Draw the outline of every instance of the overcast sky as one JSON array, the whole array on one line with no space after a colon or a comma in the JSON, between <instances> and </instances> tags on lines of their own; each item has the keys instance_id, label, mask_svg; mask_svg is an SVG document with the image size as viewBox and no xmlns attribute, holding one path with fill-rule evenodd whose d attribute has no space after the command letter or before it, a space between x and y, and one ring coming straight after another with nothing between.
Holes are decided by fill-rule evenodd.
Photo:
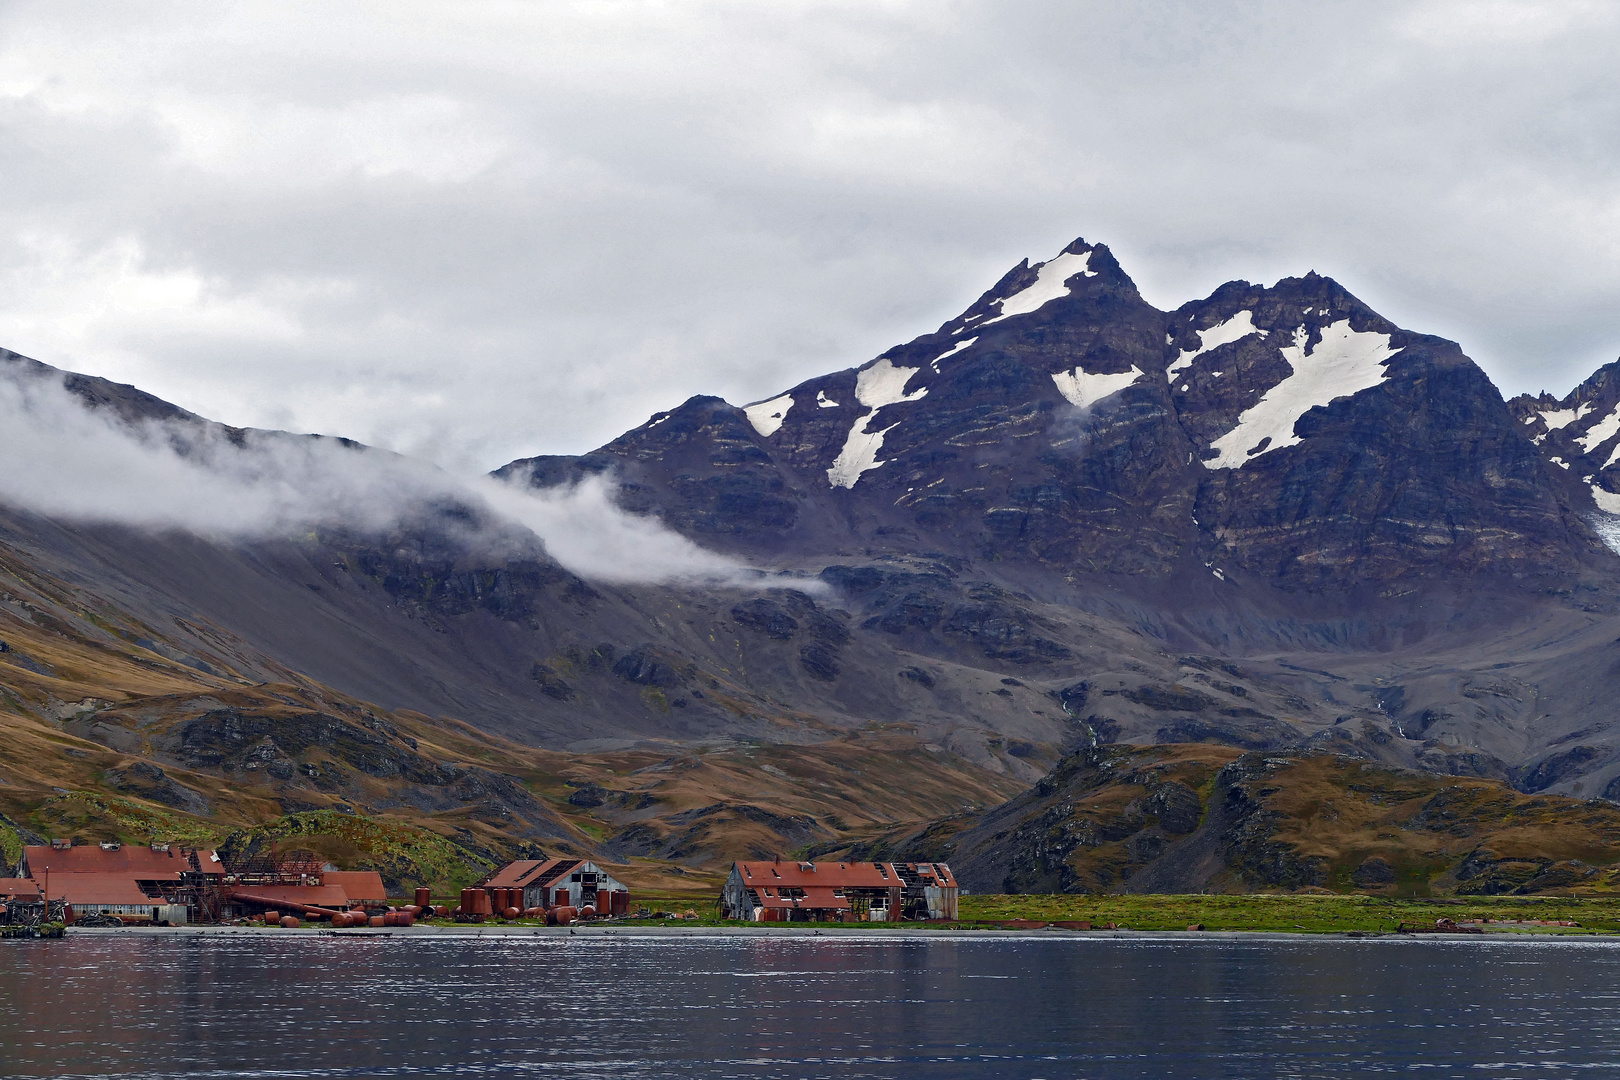
<instances>
[{"instance_id":1,"label":"overcast sky","mask_svg":"<svg viewBox=\"0 0 1620 1080\"><path fill-rule=\"evenodd\" d=\"M0 345L61 366L119 379L224 422L341 434L453 464L492 467L521 454L582 452L697 392L751 402L821 372L854 365L953 316L1022 257L1048 258L1076 236L1109 244L1152 303L1171 308L1234 277L1263 282L1313 269L1334 277L1401 325L1458 339L1507 392L1568 388L1620 352L1620 7L1613 2L1187 3L984 2L626 2L132 3L0 2Z\"/></svg>"}]
</instances>

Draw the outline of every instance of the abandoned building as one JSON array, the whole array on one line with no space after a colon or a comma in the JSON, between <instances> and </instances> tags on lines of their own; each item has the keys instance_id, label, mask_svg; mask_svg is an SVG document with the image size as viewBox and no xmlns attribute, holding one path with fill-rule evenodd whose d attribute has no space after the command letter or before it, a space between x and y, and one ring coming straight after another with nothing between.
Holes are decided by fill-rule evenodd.
<instances>
[{"instance_id":1,"label":"abandoned building","mask_svg":"<svg viewBox=\"0 0 1620 1080\"><path fill-rule=\"evenodd\" d=\"M880 863L789 861L776 860L735 863L722 891L722 917L756 921L842 921L955 920L958 910L958 886L948 866L942 863Z\"/></svg>"},{"instance_id":2,"label":"abandoned building","mask_svg":"<svg viewBox=\"0 0 1620 1080\"><path fill-rule=\"evenodd\" d=\"M25 846L16 878L0 880L0 894L43 897L66 902L75 919L91 915L113 916L127 922L216 922L272 910L294 913L312 910L335 911L381 908L387 905L387 891L377 871L334 871L308 852L289 852L257 860L253 864L227 868L216 852L160 843L137 845L109 842L75 845L70 840L54 840L48 845Z\"/></svg>"},{"instance_id":3,"label":"abandoned building","mask_svg":"<svg viewBox=\"0 0 1620 1080\"><path fill-rule=\"evenodd\" d=\"M30 889L52 900L65 900L77 916L95 913L158 921L184 921L184 901L177 896L199 879L217 880L224 869L215 851L185 849L172 844L128 845L112 842L77 846L66 840L54 840L48 845L24 846L16 879L6 883L7 891L20 894Z\"/></svg>"},{"instance_id":4,"label":"abandoned building","mask_svg":"<svg viewBox=\"0 0 1620 1080\"><path fill-rule=\"evenodd\" d=\"M624 916L629 912L629 887L610 875L593 862L580 859L556 858L540 860L519 860L506 865L480 883L480 887L489 890L506 890L508 896L515 894L521 897L521 902L512 902L509 906L524 909L591 906L601 915Z\"/></svg>"}]
</instances>

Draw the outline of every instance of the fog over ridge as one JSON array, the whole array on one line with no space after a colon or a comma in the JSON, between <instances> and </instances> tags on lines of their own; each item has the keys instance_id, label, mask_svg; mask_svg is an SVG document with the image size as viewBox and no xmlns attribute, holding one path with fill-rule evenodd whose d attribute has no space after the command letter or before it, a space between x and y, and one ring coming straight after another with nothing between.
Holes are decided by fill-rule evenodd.
<instances>
[{"instance_id":1,"label":"fog over ridge","mask_svg":"<svg viewBox=\"0 0 1620 1080\"><path fill-rule=\"evenodd\" d=\"M610 582L700 582L748 586L762 581L760 572L694 544L654 518L629 514L613 504L610 477L592 477L570 487L535 490L520 476L509 481L481 474L460 475L421 460L335 438L248 429L237 431L201 420L148 418L131 422L107 408L93 408L66 387L63 373L0 371L0 503L53 519L117 524L153 531L178 530L224 541L300 536L317 526L337 526L374 534L402 528L435 508L467 507L473 516L437 516L434 527L453 531L469 548L497 558L513 553L514 542L531 533L560 564L583 577Z\"/></svg>"}]
</instances>

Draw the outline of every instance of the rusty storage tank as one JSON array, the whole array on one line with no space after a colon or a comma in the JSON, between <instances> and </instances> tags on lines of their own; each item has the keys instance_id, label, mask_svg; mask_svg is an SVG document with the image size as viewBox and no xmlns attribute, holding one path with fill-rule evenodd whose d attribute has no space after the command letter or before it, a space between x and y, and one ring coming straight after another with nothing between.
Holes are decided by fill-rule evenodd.
<instances>
[{"instance_id":1,"label":"rusty storage tank","mask_svg":"<svg viewBox=\"0 0 1620 1080\"><path fill-rule=\"evenodd\" d=\"M332 916L331 924L334 929L341 929L351 926L349 917L346 913L340 912Z\"/></svg>"},{"instance_id":2,"label":"rusty storage tank","mask_svg":"<svg viewBox=\"0 0 1620 1080\"><path fill-rule=\"evenodd\" d=\"M420 887L414 890L414 903L419 908L425 909L430 907L432 903L430 889Z\"/></svg>"},{"instance_id":3,"label":"rusty storage tank","mask_svg":"<svg viewBox=\"0 0 1620 1080\"><path fill-rule=\"evenodd\" d=\"M570 925L576 921L579 914L578 910L571 906L561 905L552 908L548 916L548 924L554 914L557 925Z\"/></svg>"},{"instance_id":4,"label":"rusty storage tank","mask_svg":"<svg viewBox=\"0 0 1620 1080\"><path fill-rule=\"evenodd\" d=\"M375 915L368 918L368 925L374 927L381 927L386 925L386 915Z\"/></svg>"},{"instance_id":5,"label":"rusty storage tank","mask_svg":"<svg viewBox=\"0 0 1620 1080\"><path fill-rule=\"evenodd\" d=\"M595 906L591 904L587 904L579 909L578 916L581 921L586 921L595 918L597 913Z\"/></svg>"},{"instance_id":6,"label":"rusty storage tank","mask_svg":"<svg viewBox=\"0 0 1620 1080\"><path fill-rule=\"evenodd\" d=\"M280 926L284 928L297 928L302 924L298 918L291 916L283 916L279 921Z\"/></svg>"},{"instance_id":7,"label":"rusty storage tank","mask_svg":"<svg viewBox=\"0 0 1620 1080\"><path fill-rule=\"evenodd\" d=\"M521 909L515 907L507 907L502 912L503 918L509 921L519 919L522 915Z\"/></svg>"},{"instance_id":8,"label":"rusty storage tank","mask_svg":"<svg viewBox=\"0 0 1620 1080\"><path fill-rule=\"evenodd\" d=\"M559 889L554 892L553 906L569 906L570 902L570 892L566 889Z\"/></svg>"}]
</instances>

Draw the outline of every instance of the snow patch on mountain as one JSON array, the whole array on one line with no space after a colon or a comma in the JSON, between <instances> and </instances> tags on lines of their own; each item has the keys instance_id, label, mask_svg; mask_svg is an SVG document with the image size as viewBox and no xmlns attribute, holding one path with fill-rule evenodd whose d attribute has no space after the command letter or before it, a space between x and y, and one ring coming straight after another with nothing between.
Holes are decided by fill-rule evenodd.
<instances>
[{"instance_id":1,"label":"snow patch on mountain","mask_svg":"<svg viewBox=\"0 0 1620 1080\"><path fill-rule=\"evenodd\" d=\"M1181 351L1177 359L1167 369L1167 381L1173 384L1178 372L1190 366L1197 357L1222 345L1229 344L1253 334L1265 337L1270 332L1253 326L1253 310L1244 310L1211 328L1196 331L1201 342L1198 349ZM1167 338L1167 343L1173 342L1173 338Z\"/></svg>"},{"instance_id":2,"label":"snow patch on mountain","mask_svg":"<svg viewBox=\"0 0 1620 1080\"><path fill-rule=\"evenodd\" d=\"M1558 430L1580 419L1593 409L1592 403L1585 403L1577 408L1562 410L1549 410L1533 414L1525 420L1526 424L1533 423L1537 415L1543 420L1548 430Z\"/></svg>"},{"instance_id":3,"label":"snow patch on mountain","mask_svg":"<svg viewBox=\"0 0 1620 1080\"><path fill-rule=\"evenodd\" d=\"M1373 387L1388 375L1383 365L1400 350L1389 348L1389 334L1352 331L1347 318L1324 328L1314 350L1307 348L1308 332L1303 325L1295 330L1292 345L1279 349L1293 373L1267 391L1257 403L1240 415L1237 425L1210 445L1219 455L1204 464L1210 469L1239 468L1257 456L1302 441L1293 431L1298 420L1311 409Z\"/></svg>"},{"instance_id":4,"label":"snow patch on mountain","mask_svg":"<svg viewBox=\"0 0 1620 1080\"><path fill-rule=\"evenodd\" d=\"M1085 409L1133 384L1142 377L1144 373L1134 364L1128 371L1122 373L1102 374L1091 374L1078 367L1072 370L1053 373L1051 377L1061 395L1070 403L1080 408Z\"/></svg>"},{"instance_id":5,"label":"snow patch on mountain","mask_svg":"<svg viewBox=\"0 0 1620 1080\"><path fill-rule=\"evenodd\" d=\"M1620 494L1611 493L1602 488L1592 481L1589 485L1594 501L1600 510L1610 514L1620 515Z\"/></svg>"},{"instance_id":6,"label":"snow patch on mountain","mask_svg":"<svg viewBox=\"0 0 1620 1080\"><path fill-rule=\"evenodd\" d=\"M839 407L839 403L829 398L824 391L818 391L817 400L817 406L820 408L834 408Z\"/></svg>"},{"instance_id":7,"label":"snow patch on mountain","mask_svg":"<svg viewBox=\"0 0 1620 1080\"><path fill-rule=\"evenodd\" d=\"M927 387L922 387L908 394L904 391L906 385L920 368L896 367L887 358L878 360L857 374L856 396L860 403L874 410L883 406L921 399L927 394Z\"/></svg>"},{"instance_id":8,"label":"snow patch on mountain","mask_svg":"<svg viewBox=\"0 0 1620 1080\"><path fill-rule=\"evenodd\" d=\"M1620 432L1620 404L1616 408L1581 435L1575 436L1575 441L1580 444L1584 453L1590 453L1600 445Z\"/></svg>"},{"instance_id":9,"label":"snow patch on mountain","mask_svg":"<svg viewBox=\"0 0 1620 1080\"><path fill-rule=\"evenodd\" d=\"M1064 253L1038 267L1037 281L1021 291L1000 301L1000 314L985 321L982 325L986 326L1013 316L1031 313L1053 300L1069 295L1068 280L1078 275L1093 277L1098 273L1087 268L1091 251L1077 253Z\"/></svg>"},{"instance_id":10,"label":"snow patch on mountain","mask_svg":"<svg viewBox=\"0 0 1620 1080\"><path fill-rule=\"evenodd\" d=\"M831 486L852 489L865 472L879 467L884 463L876 459L883 444L884 437L898 422L876 432L867 431L867 425L876 413L864 416L852 429L840 453L827 472Z\"/></svg>"},{"instance_id":11,"label":"snow patch on mountain","mask_svg":"<svg viewBox=\"0 0 1620 1080\"><path fill-rule=\"evenodd\" d=\"M781 427L788 412L794 404L794 398L789 394L767 401L745 406L744 411L747 418L761 436L770 437Z\"/></svg>"},{"instance_id":12,"label":"snow patch on mountain","mask_svg":"<svg viewBox=\"0 0 1620 1080\"><path fill-rule=\"evenodd\" d=\"M927 388L923 386L907 395L905 387L918 368L897 367L885 358L877 361L857 374L856 396L859 402L870 409L853 425L844 445L827 474L833 487L853 488L863 473L884 464L876 459L886 433L896 425L892 424L878 431L870 431L868 426L880 409L888 405L918 400L927 395Z\"/></svg>"},{"instance_id":13,"label":"snow patch on mountain","mask_svg":"<svg viewBox=\"0 0 1620 1080\"><path fill-rule=\"evenodd\" d=\"M960 342L934 359L930 365L935 374L939 372L939 365L941 361L971 346L978 340L977 336Z\"/></svg>"}]
</instances>

